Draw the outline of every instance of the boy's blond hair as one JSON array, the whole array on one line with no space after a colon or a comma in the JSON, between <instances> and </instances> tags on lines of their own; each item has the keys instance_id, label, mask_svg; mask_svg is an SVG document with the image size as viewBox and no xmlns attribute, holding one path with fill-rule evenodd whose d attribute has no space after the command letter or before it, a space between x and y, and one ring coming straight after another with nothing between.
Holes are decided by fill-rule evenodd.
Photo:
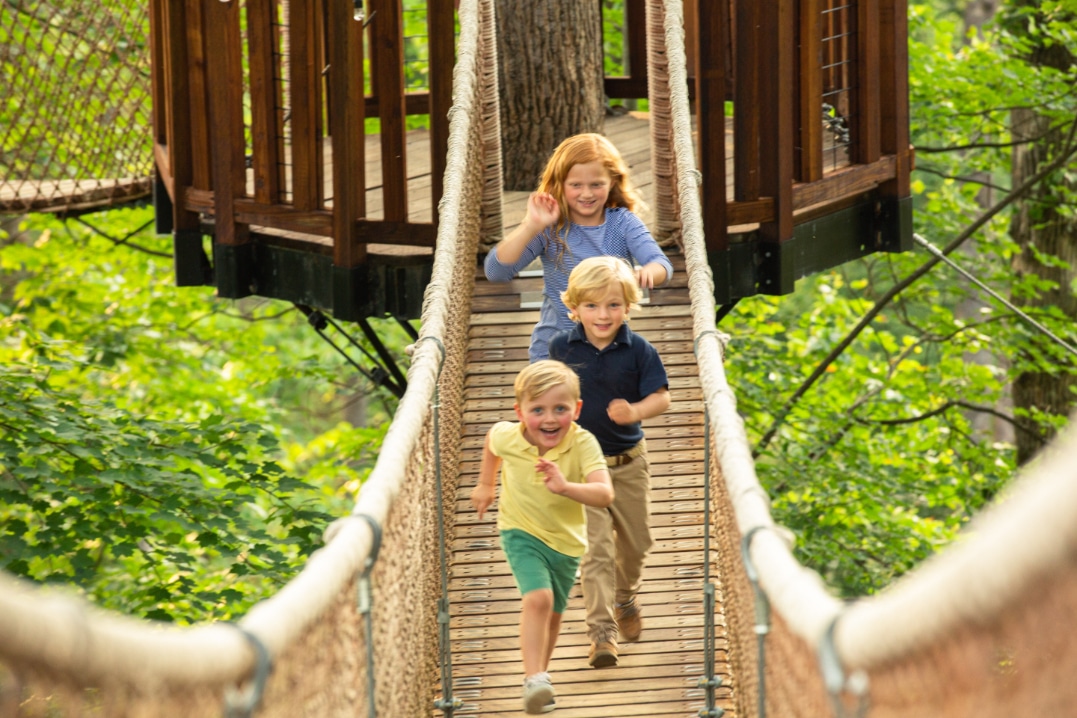
<instances>
[{"instance_id":1,"label":"boy's blond hair","mask_svg":"<svg viewBox=\"0 0 1077 718\"><path fill-rule=\"evenodd\" d=\"M638 308L638 304L642 296L635 273L626 261L610 256L599 256L583 260L574 268L569 276L567 290L561 294L562 301L570 311L570 317L575 321L579 321L573 309L590 300L601 298L614 285L620 285L626 305L626 313Z\"/></svg>"},{"instance_id":2,"label":"boy's blond hair","mask_svg":"<svg viewBox=\"0 0 1077 718\"><path fill-rule=\"evenodd\" d=\"M565 385L568 389L574 401L578 401L580 397L579 379L575 372L565 364L559 361L546 359L533 363L519 373L515 380L514 387L516 404L521 404L527 400L534 400L556 386Z\"/></svg>"}]
</instances>

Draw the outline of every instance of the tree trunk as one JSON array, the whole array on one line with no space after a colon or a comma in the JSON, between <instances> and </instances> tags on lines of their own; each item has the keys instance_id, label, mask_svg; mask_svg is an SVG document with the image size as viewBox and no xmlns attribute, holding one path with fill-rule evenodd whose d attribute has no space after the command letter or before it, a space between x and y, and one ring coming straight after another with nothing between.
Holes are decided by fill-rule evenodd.
<instances>
[{"instance_id":1,"label":"tree trunk","mask_svg":"<svg viewBox=\"0 0 1077 718\"><path fill-rule=\"evenodd\" d=\"M603 69L600 7L598 2L536 2L532 0L498 0L496 6L502 138L505 188L509 190L534 190L550 154L564 138L582 132L602 132L604 117Z\"/></svg>"},{"instance_id":2,"label":"tree trunk","mask_svg":"<svg viewBox=\"0 0 1077 718\"><path fill-rule=\"evenodd\" d=\"M1077 279L1077 221L1058 212L1064 193L1077 191L1077 183L1060 171L1044 181L1017 205L1010 229L1011 235L1022 250L1011 260L1016 277L1033 274L1056 284L1053 289L1041 292L1034 298L1013 297L1014 303L1035 314L1040 307L1055 306L1077 323L1077 296L1073 290ZM1015 143L1012 166L1013 184L1018 185L1055 157L1063 146L1069 127L1051 129L1051 120L1030 109L1019 109L1011 112L1012 138ZM1055 416L1067 417L1075 405L1077 375L1063 367L1029 370L1019 374L1013 385L1013 400L1018 416L1035 416L1036 410ZM1074 66L1075 58L1066 48L1055 45L1034 47L1026 59L1030 64L1064 70ZM1046 441L1020 430L1016 435L1019 465L1025 463L1036 454ZM1036 254L1056 257L1068 263L1068 267L1047 266L1036 258ZM1072 343L1075 334L1071 331L1066 338ZM1029 41L1036 41L1032 36L1026 36Z\"/></svg>"}]
</instances>

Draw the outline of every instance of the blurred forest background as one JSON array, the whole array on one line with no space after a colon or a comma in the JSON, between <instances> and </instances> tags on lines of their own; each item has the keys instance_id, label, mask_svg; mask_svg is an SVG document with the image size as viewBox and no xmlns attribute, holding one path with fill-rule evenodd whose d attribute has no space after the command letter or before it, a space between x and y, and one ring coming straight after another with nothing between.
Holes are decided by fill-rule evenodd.
<instances>
[{"instance_id":1,"label":"blurred forest background","mask_svg":"<svg viewBox=\"0 0 1077 718\"><path fill-rule=\"evenodd\" d=\"M954 539L967 519L993 498L1066 420L1077 398L1077 167L1074 132L1077 111L1077 1L934 0L909 4L909 47L916 234L938 247L959 243L952 256L965 273L937 261L923 247L901 255L878 255L800 281L792 296L743 299L718 327L732 336L726 365L777 520L797 534L797 556L845 597L875 592ZM0 217L0 568L40 582L73 585L98 604L124 613L184 623L236 617L288 580L318 544L325 525L345 512L374 462L396 402L322 340L294 306L269 300L220 300L211 289L174 287L170 237L154 234L152 207L138 205L63 219L45 214ZM0 52L6 87L16 89L17 47L27 47L29 23L15 21L31 3L1 0ZM0 106L5 172L34 161L19 155L17 126L28 113L10 88ZM621 2L603 0L606 73L615 74L624 55ZM114 56L137 73L146 53L144 28L130 27ZM424 49L418 28L408 43L408 85L424 87ZM407 335L395 321L373 322L392 353L406 366ZM1036 320L1050 335L1034 327L978 286L979 281ZM423 27L423 3L405 0L407 22ZM76 136L64 139L66 156L86 155ZM56 93L75 93L72 87L56 82ZM36 47L59 41L47 32Z\"/></svg>"}]
</instances>

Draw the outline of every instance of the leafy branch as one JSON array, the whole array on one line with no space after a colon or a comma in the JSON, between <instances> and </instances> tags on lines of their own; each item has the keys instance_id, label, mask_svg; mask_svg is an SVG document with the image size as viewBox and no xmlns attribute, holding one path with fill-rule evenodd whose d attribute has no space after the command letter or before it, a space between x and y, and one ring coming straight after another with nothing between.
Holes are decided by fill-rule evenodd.
<instances>
[{"instance_id":1,"label":"leafy branch","mask_svg":"<svg viewBox=\"0 0 1077 718\"><path fill-rule=\"evenodd\" d=\"M918 280L930 272L942 259L933 255L917 269L889 289L819 364L783 405L753 451L753 457L757 457L769 444L785 421L792 409L814 384L825 374L827 369L856 339L887 305ZM1077 119L1071 122L1067 138L1058 157L1044 166L1001 200L987 210L940 251L946 256L961 246L994 217L1011 204L1026 194L1044 179L1068 163L1077 152L1074 139L1077 128Z\"/></svg>"}]
</instances>

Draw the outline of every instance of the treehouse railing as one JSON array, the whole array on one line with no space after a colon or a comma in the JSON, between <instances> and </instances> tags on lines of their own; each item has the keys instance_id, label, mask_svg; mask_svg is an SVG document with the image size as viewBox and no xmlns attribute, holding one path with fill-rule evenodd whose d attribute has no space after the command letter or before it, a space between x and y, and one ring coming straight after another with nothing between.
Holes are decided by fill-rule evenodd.
<instances>
[{"instance_id":1,"label":"treehouse railing","mask_svg":"<svg viewBox=\"0 0 1077 718\"><path fill-rule=\"evenodd\" d=\"M176 237L177 277L180 284L205 284L207 263L202 256L201 214L212 219L218 284L224 294L238 297L251 292L243 275L243 248L250 245L252 228L262 235L284 235L307 251L331 254L334 268L351 269L364 263L371 243L433 247L437 212L425 222L409 217L408 152L406 137L408 116L429 116L429 155L420 163L429 169L430 206L435 206L442 193L454 57L454 0L429 0L427 8L428 92L405 92L402 9L399 0L367 0L360 11L352 0L151 0L155 153L161 187L173 204L171 223ZM365 123L377 119L377 161L370 162ZM229 293L220 275L231 270L236 274ZM369 202L375 192L381 207Z\"/></svg>"},{"instance_id":2,"label":"treehouse railing","mask_svg":"<svg viewBox=\"0 0 1077 718\"><path fill-rule=\"evenodd\" d=\"M707 249L713 257L748 249L735 247L735 235L757 227L759 272L755 277L724 276L716 283L728 290L726 299L762 292L773 294L789 292L796 277L875 251L901 251L911 245L911 205L908 179L912 161L908 129L906 0L776 0L762 3L751 0L715 3L697 0L686 13L695 97L699 166L705 195L728 200L704 202ZM792 247L798 226L845 209L855 213L858 237L848 237L851 247L813 246ZM726 99L732 99L732 125L727 132ZM720 270L728 260L712 262ZM815 228L808 234L817 241Z\"/></svg>"}]
</instances>

